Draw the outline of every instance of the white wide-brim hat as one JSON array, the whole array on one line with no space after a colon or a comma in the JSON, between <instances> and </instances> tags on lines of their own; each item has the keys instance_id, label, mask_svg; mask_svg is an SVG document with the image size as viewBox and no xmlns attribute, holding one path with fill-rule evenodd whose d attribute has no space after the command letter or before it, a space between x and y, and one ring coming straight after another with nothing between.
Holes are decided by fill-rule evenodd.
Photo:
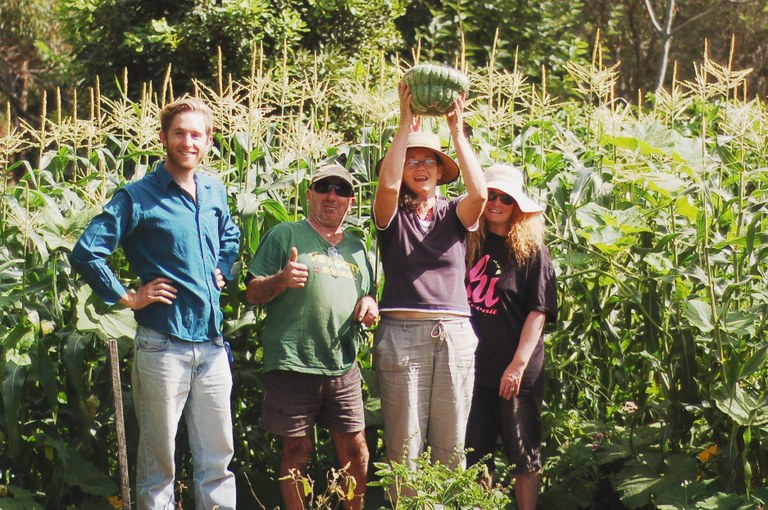
<instances>
[{"instance_id":1,"label":"white wide-brim hat","mask_svg":"<svg viewBox=\"0 0 768 510\"><path fill-rule=\"evenodd\" d=\"M484 173L486 181L486 187L496 189L514 198L522 212L527 213L539 213L543 211L543 207L531 199L525 192L523 188L524 180L522 172L514 166L505 164L494 164L486 169Z\"/></svg>"}]
</instances>

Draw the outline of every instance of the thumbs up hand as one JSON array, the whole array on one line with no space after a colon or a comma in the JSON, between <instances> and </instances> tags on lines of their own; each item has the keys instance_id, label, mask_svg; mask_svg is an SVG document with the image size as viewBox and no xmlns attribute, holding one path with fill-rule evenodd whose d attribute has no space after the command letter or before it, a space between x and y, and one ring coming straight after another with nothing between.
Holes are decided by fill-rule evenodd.
<instances>
[{"instance_id":1,"label":"thumbs up hand","mask_svg":"<svg viewBox=\"0 0 768 510\"><path fill-rule=\"evenodd\" d=\"M297 262L298 255L298 251L296 247L291 247L290 256L288 261L280 274L284 286L290 288L303 288L306 284L308 277L308 269L305 264Z\"/></svg>"}]
</instances>

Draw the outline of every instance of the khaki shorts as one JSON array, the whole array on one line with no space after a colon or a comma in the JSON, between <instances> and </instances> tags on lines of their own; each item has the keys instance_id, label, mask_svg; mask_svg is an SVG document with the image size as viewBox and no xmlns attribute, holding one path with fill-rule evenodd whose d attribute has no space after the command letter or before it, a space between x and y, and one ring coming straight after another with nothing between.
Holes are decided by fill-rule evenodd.
<instances>
[{"instance_id":1,"label":"khaki shorts","mask_svg":"<svg viewBox=\"0 0 768 510\"><path fill-rule=\"evenodd\" d=\"M360 370L356 363L347 373L339 376L329 376L288 371L271 371L264 374L264 393L260 426L266 430L279 436L292 437L302 437L308 435L315 424L333 431L342 432L359 432L365 428Z\"/></svg>"}]
</instances>

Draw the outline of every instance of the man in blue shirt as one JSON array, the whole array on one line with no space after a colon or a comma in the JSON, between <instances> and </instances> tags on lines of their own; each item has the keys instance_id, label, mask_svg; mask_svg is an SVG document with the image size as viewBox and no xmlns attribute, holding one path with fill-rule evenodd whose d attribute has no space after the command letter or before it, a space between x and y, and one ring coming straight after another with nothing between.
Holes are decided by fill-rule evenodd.
<instances>
[{"instance_id":1,"label":"man in blue shirt","mask_svg":"<svg viewBox=\"0 0 768 510\"><path fill-rule=\"evenodd\" d=\"M139 327L136 333L132 383L140 432L137 460L136 495L138 509L174 509L175 438L181 414L185 417L193 459L196 509L235 509L235 476L227 469L233 454L233 435L230 402L232 379L221 328L220 294L238 256L240 234L230 215L225 189L218 179L196 172L212 143L213 113L203 101L186 97L167 105L161 113L161 141L166 150L166 159L149 175L118 190L101 213L92 220L71 252L70 264L108 305L120 303L133 309ZM128 291L108 266L105 259L121 246L141 285Z\"/></svg>"}]
</instances>

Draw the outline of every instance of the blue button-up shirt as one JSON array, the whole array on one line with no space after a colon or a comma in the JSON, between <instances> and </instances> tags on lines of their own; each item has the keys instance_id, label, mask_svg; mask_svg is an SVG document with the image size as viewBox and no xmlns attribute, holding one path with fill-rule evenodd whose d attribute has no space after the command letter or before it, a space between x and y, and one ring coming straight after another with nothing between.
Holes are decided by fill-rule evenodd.
<instances>
[{"instance_id":1,"label":"blue button-up shirt","mask_svg":"<svg viewBox=\"0 0 768 510\"><path fill-rule=\"evenodd\" d=\"M190 341L205 341L221 335L220 325L223 317L220 307L220 290L216 284L215 268L219 268L226 279L232 279L231 269L238 256L240 232L230 216L225 189L221 182L207 175L196 173L197 195L196 202L174 181L163 165L159 164L154 172L118 190L100 214L92 220L74 247L69 258L73 267L107 304L114 304L128 292L107 264L106 259L121 245L134 273L145 283L159 277L171 279L178 292L171 305L155 302L135 312L136 321L141 325Z\"/></svg>"}]
</instances>

